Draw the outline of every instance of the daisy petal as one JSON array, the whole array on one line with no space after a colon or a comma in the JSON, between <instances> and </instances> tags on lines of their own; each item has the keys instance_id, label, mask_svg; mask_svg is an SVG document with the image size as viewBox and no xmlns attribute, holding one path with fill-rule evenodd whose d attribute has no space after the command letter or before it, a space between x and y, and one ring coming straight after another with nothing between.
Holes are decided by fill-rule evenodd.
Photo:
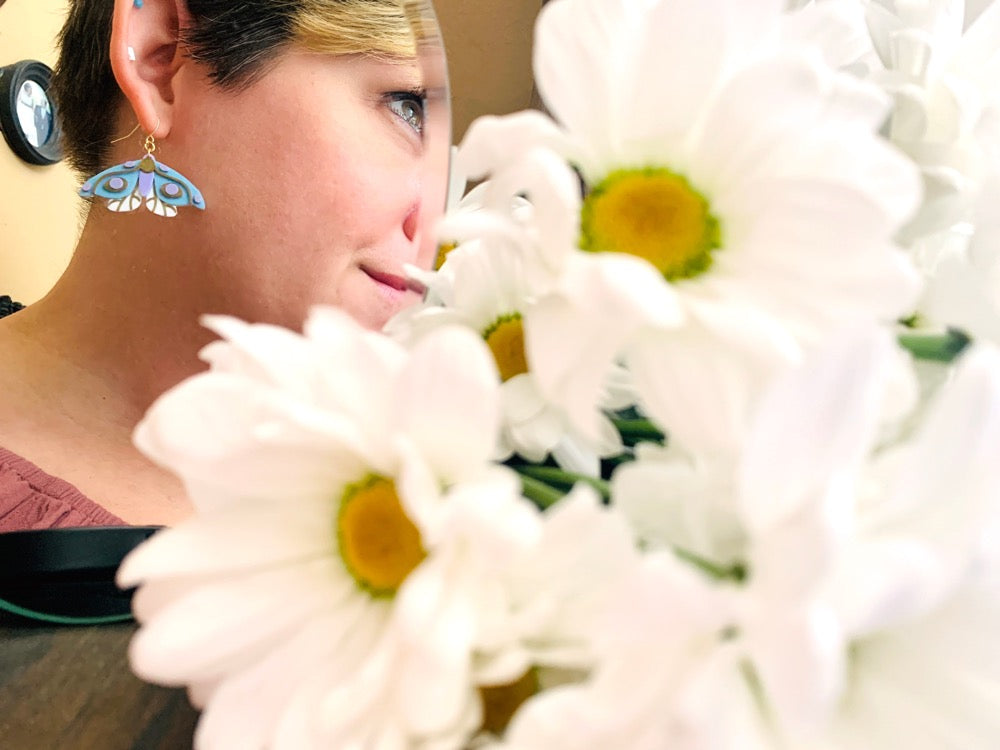
<instances>
[{"instance_id":1,"label":"daisy petal","mask_svg":"<svg viewBox=\"0 0 1000 750\"><path fill-rule=\"evenodd\" d=\"M786 330L773 319L754 310L689 305L692 311L687 327L678 331L645 331L632 342L626 354L627 363L631 367L643 409L686 449L699 454L715 451L722 455L732 455L746 431L755 395L779 367L795 362L800 350ZM678 351L684 351L684 357L676 356Z\"/></svg>"},{"instance_id":2,"label":"daisy petal","mask_svg":"<svg viewBox=\"0 0 1000 750\"><path fill-rule=\"evenodd\" d=\"M471 667L469 652L474 632L474 622L461 581L434 569L438 563L430 560L414 572L400 591L394 615L405 623L404 652L396 673L398 695L404 700L403 713L409 726L418 734L434 734L456 721L455 707L465 704L462 696L468 692Z\"/></svg>"},{"instance_id":3,"label":"daisy petal","mask_svg":"<svg viewBox=\"0 0 1000 750\"><path fill-rule=\"evenodd\" d=\"M354 588L343 583L347 577L329 558L202 586L181 597L146 624L132 640L129 653L132 669L143 679L171 685L214 678L250 661L295 630L304 619L337 605L338 601L354 593Z\"/></svg>"},{"instance_id":4,"label":"daisy petal","mask_svg":"<svg viewBox=\"0 0 1000 750\"><path fill-rule=\"evenodd\" d=\"M555 123L545 115L536 111L527 111L502 117L488 116L477 118L470 126L456 155L458 168L464 170L473 179L482 178L510 161L513 152L516 156L539 144L546 145L557 150L565 150L566 137Z\"/></svg>"},{"instance_id":5,"label":"daisy petal","mask_svg":"<svg viewBox=\"0 0 1000 750\"><path fill-rule=\"evenodd\" d=\"M264 388L241 376L213 372L192 378L158 398L136 429L134 442L146 455L178 474L186 482L219 489L219 494L199 493L191 499L218 508L235 499L309 498L324 494L339 482L356 475L362 460L357 451L359 441L354 426L334 415L319 414L284 393Z\"/></svg>"},{"instance_id":6,"label":"daisy petal","mask_svg":"<svg viewBox=\"0 0 1000 750\"><path fill-rule=\"evenodd\" d=\"M611 55L628 35L628 3L621 0L585 0L581 3L555 0L545 5L537 20L534 50L534 68L538 89L550 110L570 130L582 134L585 142L597 144L609 144L611 134L606 130L607 112L601 108L616 100L613 84L618 60ZM566 60L574 60L574 65L566 65Z\"/></svg>"},{"instance_id":7,"label":"daisy petal","mask_svg":"<svg viewBox=\"0 0 1000 750\"><path fill-rule=\"evenodd\" d=\"M730 15L736 4L727 0L699 0L698 4L679 0L660 0L651 5L648 13L632 22L642 24L645 28L684 29L684 33L674 33L667 44L658 34L636 34L636 46L629 54L627 75L622 77L627 92L620 104L622 115L628 113L628 138L640 141L655 139L661 143L680 142L692 130L701 113L705 99L716 90L726 71L727 54L732 52L732 32L742 33ZM668 72L682 70L685 74L673 76L669 85L669 96L660 95ZM768 11L758 3L755 8L758 24L767 18ZM769 20L776 29L779 15L773 12ZM590 93L590 101L601 102L601 98ZM601 61L600 56L591 51L590 55ZM606 113L598 117L608 118Z\"/></svg>"},{"instance_id":8,"label":"daisy petal","mask_svg":"<svg viewBox=\"0 0 1000 750\"><path fill-rule=\"evenodd\" d=\"M935 546L939 553L948 555L961 568L978 547L977 540L987 527L994 528L1000 516L1000 504L995 489L1000 483L1000 465L996 458L1000 449L1000 352L987 345L980 345L963 355L952 382L934 402L921 430L910 459L893 487L887 506L894 517L893 528L903 530Z\"/></svg>"},{"instance_id":9,"label":"daisy petal","mask_svg":"<svg viewBox=\"0 0 1000 750\"><path fill-rule=\"evenodd\" d=\"M489 458L497 439L500 411L498 383L494 361L482 339L466 328L448 327L427 335L414 346L409 366L401 374L396 386L394 409L402 432L408 435L441 480L455 481L473 471ZM447 363L451 371L447 380L440 377L441 363Z\"/></svg>"},{"instance_id":10,"label":"daisy petal","mask_svg":"<svg viewBox=\"0 0 1000 750\"><path fill-rule=\"evenodd\" d=\"M255 664L227 679L214 693L199 722L195 738L196 747L206 750L259 750L268 747L280 716L291 697L317 662L329 662L331 671L342 672L333 665L344 658L337 658L342 649L341 631L352 625L351 619L328 615L317 617L305 624L300 632L294 634ZM246 711L247 705L253 705L256 710Z\"/></svg>"},{"instance_id":11,"label":"daisy petal","mask_svg":"<svg viewBox=\"0 0 1000 750\"><path fill-rule=\"evenodd\" d=\"M786 610L769 619L768 626L753 634L748 645L752 653L756 670L780 725L793 734L813 729L829 720L846 679L843 638L834 614L820 606L795 612Z\"/></svg>"},{"instance_id":12,"label":"daisy petal","mask_svg":"<svg viewBox=\"0 0 1000 750\"><path fill-rule=\"evenodd\" d=\"M124 588L157 578L244 571L310 559L331 554L335 542L333 498L324 498L312 502L276 504L243 504L190 519L159 533L127 555L118 571L117 583Z\"/></svg>"},{"instance_id":13,"label":"daisy petal","mask_svg":"<svg viewBox=\"0 0 1000 750\"><path fill-rule=\"evenodd\" d=\"M846 334L824 349L802 368L788 375L770 388L763 398L746 445L739 482L744 520L750 529L758 532L794 513L805 503L823 499L826 487L841 474L855 472L874 441L879 413L878 406L883 395L894 345L888 333L877 330L866 330L857 334ZM777 464L783 467L781 472L774 471Z\"/></svg>"}]
</instances>

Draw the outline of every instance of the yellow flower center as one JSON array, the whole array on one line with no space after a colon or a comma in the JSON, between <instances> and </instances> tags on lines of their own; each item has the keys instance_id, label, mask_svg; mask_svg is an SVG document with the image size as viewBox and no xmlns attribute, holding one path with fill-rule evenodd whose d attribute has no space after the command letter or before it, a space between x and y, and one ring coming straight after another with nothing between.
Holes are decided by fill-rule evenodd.
<instances>
[{"instance_id":1,"label":"yellow flower center","mask_svg":"<svg viewBox=\"0 0 1000 750\"><path fill-rule=\"evenodd\" d=\"M446 242L438 245L437 252L433 267L435 271L440 270L447 258L448 254L458 247L458 243L454 242Z\"/></svg>"},{"instance_id":2,"label":"yellow flower center","mask_svg":"<svg viewBox=\"0 0 1000 750\"><path fill-rule=\"evenodd\" d=\"M526 358L523 325L520 312L499 317L483 334L485 340L495 359L502 381L505 382L514 376L528 372Z\"/></svg>"},{"instance_id":3,"label":"yellow flower center","mask_svg":"<svg viewBox=\"0 0 1000 750\"><path fill-rule=\"evenodd\" d=\"M376 475L371 475L359 483L349 486L343 495L337 519L337 535L342 559L359 586L377 597L394 595L407 576L426 558L419 531L403 509L393 481Z\"/></svg>"},{"instance_id":4,"label":"yellow flower center","mask_svg":"<svg viewBox=\"0 0 1000 750\"><path fill-rule=\"evenodd\" d=\"M697 276L708 269L712 262L712 251L721 246L719 222L712 214L707 200L691 186L685 178L666 169L648 169L614 171L591 191L584 202L581 215L582 249L593 252L614 252L630 254L645 259L653 265L670 281Z\"/></svg>"},{"instance_id":5,"label":"yellow flower center","mask_svg":"<svg viewBox=\"0 0 1000 750\"><path fill-rule=\"evenodd\" d=\"M536 669L531 669L520 678L512 683L496 686L480 687L479 692L482 702L483 710L482 731L486 731L498 736L502 735L514 714L523 703L538 692L540 688Z\"/></svg>"}]
</instances>

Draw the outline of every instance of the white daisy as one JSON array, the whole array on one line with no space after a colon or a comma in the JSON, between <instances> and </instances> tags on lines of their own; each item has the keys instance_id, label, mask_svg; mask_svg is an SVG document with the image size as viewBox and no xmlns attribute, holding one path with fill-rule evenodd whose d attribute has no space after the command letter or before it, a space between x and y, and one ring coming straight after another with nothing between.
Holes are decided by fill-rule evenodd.
<instances>
[{"instance_id":1,"label":"white daisy","mask_svg":"<svg viewBox=\"0 0 1000 750\"><path fill-rule=\"evenodd\" d=\"M547 284L526 268L522 254L508 235L485 233L473 242L463 243L449 254L444 268L430 284L435 293L436 302L406 310L389 323L385 330L398 339L409 342L442 325L462 325L482 336L493 355L502 381L500 392L502 408L501 431L496 457L503 461L515 453L532 462L543 462L551 453L566 470L596 475L599 469L598 458L621 453L621 441L611 422L595 408L595 418L601 422L600 441L591 441L575 429L562 408L546 399L535 383L524 340L530 335L538 291Z\"/></svg>"},{"instance_id":2,"label":"white daisy","mask_svg":"<svg viewBox=\"0 0 1000 750\"><path fill-rule=\"evenodd\" d=\"M902 2L897 0L872 0L866 4L869 27L878 57L868 78L880 84L896 98L888 130L890 138L921 166L926 190L925 202L919 214L905 232L909 241L944 230L965 219L990 162L1000 154L1000 100L995 83L1000 64L1000 4L957 0L922 0Z\"/></svg>"},{"instance_id":3,"label":"white daisy","mask_svg":"<svg viewBox=\"0 0 1000 750\"><path fill-rule=\"evenodd\" d=\"M208 324L230 340L207 348L213 371L190 379L159 399L136 431L136 442L147 454L182 477L198 512L195 517L157 535L127 558L118 574L121 585L141 584L134 610L143 626L130 648L133 667L141 677L168 685L191 684L206 707L197 734L198 748L460 747L479 725L482 710L473 678L473 653L485 611L492 612L491 581L539 537L541 526L536 510L520 497L517 477L487 462L496 440L499 406L494 364L480 338L460 329L441 330L422 339L410 353L333 310L315 310L303 336L215 317Z\"/></svg>"},{"instance_id":4,"label":"white daisy","mask_svg":"<svg viewBox=\"0 0 1000 750\"><path fill-rule=\"evenodd\" d=\"M920 311L933 325L956 327L976 338L982 338L1000 345L1000 217L996 210L997 200L1000 195L1000 179L993 177L986 182L977 204L974 224L956 228L950 232L948 246L941 252L931 273Z\"/></svg>"},{"instance_id":5,"label":"white daisy","mask_svg":"<svg viewBox=\"0 0 1000 750\"><path fill-rule=\"evenodd\" d=\"M782 47L783 3L770 0L653 1L557 0L546 5L537 26L535 66L539 89L561 127L536 115L480 121L470 131L460 151L471 173L489 172L499 194L546 195L545 179L565 185L567 167L538 157L539 150L555 149L579 169L588 188L584 199L551 189L560 199L534 216L539 230L571 241L543 246L544 264L556 277L552 294L542 302L527 350L543 394L562 403L579 427L593 434L592 403L605 364L621 354L632 372L645 409L683 446L699 453L736 448L759 390L776 369L794 362L830 330L851 321L891 320L910 313L919 280L891 238L917 205L920 187L914 165L876 136L890 102L876 88L830 68L798 38Z\"/></svg>"},{"instance_id":6,"label":"white daisy","mask_svg":"<svg viewBox=\"0 0 1000 750\"><path fill-rule=\"evenodd\" d=\"M828 64L836 68L853 70L861 65L863 59L873 52L873 45L865 23L864 6L859 0L789 0L789 11L784 18L782 36L784 43L799 42L808 47L819 50Z\"/></svg>"},{"instance_id":7,"label":"white daisy","mask_svg":"<svg viewBox=\"0 0 1000 750\"><path fill-rule=\"evenodd\" d=\"M732 659L724 642L724 630L732 615L732 598L665 552L649 555L619 589L619 597L599 620L600 634L595 643L601 658L591 676L583 683L552 688L532 698L519 710L499 747L508 750L605 750L656 750L660 748L754 748L743 717L735 713L747 704L733 700L741 687L737 680L725 680L736 693L724 690L725 666ZM741 745L727 744L728 737L740 736Z\"/></svg>"},{"instance_id":8,"label":"white daisy","mask_svg":"<svg viewBox=\"0 0 1000 750\"><path fill-rule=\"evenodd\" d=\"M476 675L483 688L486 713L479 742L487 743L503 734L512 715L531 697L583 681L603 660L601 642L608 637L605 618L607 612L615 609L638 569L640 559L627 524L619 513L602 505L595 491L584 485L579 485L543 515L544 526L540 539L510 567L495 611L497 616L479 644Z\"/></svg>"},{"instance_id":9,"label":"white daisy","mask_svg":"<svg viewBox=\"0 0 1000 750\"><path fill-rule=\"evenodd\" d=\"M891 740L912 747L992 747L996 737L995 695L1000 694L1000 658L989 644L1000 621L1000 595L994 562L987 581L979 573L984 530L995 530L1000 501L1000 475L995 458L1000 445L1000 358L995 351L978 350L964 356L954 380L934 403L918 437L867 469L868 489L856 484L855 458L846 456L839 474L817 472L796 503L770 503L774 482L753 487L754 468L747 470L744 501L756 527L750 564L753 605L742 625L749 651L779 732L791 747L876 748ZM761 444L760 459L790 450L776 439L770 447ZM814 442L804 453L832 453Z\"/></svg>"},{"instance_id":10,"label":"white daisy","mask_svg":"<svg viewBox=\"0 0 1000 750\"><path fill-rule=\"evenodd\" d=\"M917 434L900 445L878 451L880 404L890 386L895 350L887 334L856 340L842 339L767 391L735 475L697 475L675 458L622 468L613 485L615 503L644 522L636 531L675 548L718 576L744 582L731 622L731 665L712 677L706 691L745 703L742 708L726 704L734 717L732 745L844 750L886 747L902 737L914 747L989 747L996 737L995 696L1000 693L1000 663L990 642L1000 620L996 534L1000 500L1000 354L979 349L964 356L954 379L933 402ZM752 664L753 679L738 688L728 681ZM663 481L671 474L684 480L680 489ZM662 508L663 522L651 521L657 507ZM662 717L649 715L647 725L656 727ZM993 577L977 577L977 565ZM934 682L947 679L947 691Z\"/></svg>"}]
</instances>

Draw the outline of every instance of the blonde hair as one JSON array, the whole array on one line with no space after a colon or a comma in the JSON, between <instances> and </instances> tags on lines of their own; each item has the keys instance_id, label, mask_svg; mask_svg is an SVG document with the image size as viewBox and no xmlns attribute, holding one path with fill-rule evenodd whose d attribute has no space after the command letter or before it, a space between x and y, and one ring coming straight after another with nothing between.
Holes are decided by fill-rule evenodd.
<instances>
[{"instance_id":1,"label":"blonde hair","mask_svg":"<svg viewBox=\"0 0 1000 750\"><path fill-rule=\"evenodd\" d=\"M304 0L294 18L292 36L295 41L310 51L334 55L361 54L390 59L415 59L420 46L440 41L430 3L426 0Z\"/></svg>"}]
</instances>

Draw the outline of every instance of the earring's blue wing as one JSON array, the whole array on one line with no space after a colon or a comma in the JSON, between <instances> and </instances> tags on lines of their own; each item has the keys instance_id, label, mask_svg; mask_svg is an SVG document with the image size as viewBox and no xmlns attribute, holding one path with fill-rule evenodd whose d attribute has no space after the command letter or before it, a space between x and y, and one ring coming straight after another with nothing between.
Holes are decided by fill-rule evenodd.
<instances>
[{"instance_id":1,"label":"earring's blue wing","mask_svg":"<svg viewBox=\"0 0 1000 750\"><path fill-rule=\"evenodd\" d=\"M121 164L115 165L86 180L78 192L81 197L88 198L100 197L108 199L108 206L111 211L130 211L136 209L142 204L142 200L137 191L140 173L139 166L141 160L131 160Z\"/></svg>"},{"instance_id":2,"label":"earring's blue wing","mask_svg":"<svg viewBox=\"0 0 1000 750\"><path fill-rule=\"evenodd\" d=\"M205 204L203 197L193 183L177 171L162 163L154 161L153 182L151 194L146 197L146 205L149 210L160 215L175 215L178 207L189 206L204 210Z\"/></svg>"},{"instance_id":3,"label":"earring's blue wing","mask_svg":"<svg viewBox=\"0 0 1000 750\"><path fill-rule=\"evenodd\" d=\"M161 216L174 217L179 207L192 206L204 210L205 202L200 192L188 179L172 168L157 161L148 153L140 160L132 160L111 167L89 179L80 187L79 194L86 198L100 197L108 199L108 210L123 212L135 210L144 204L149 211Z\"/></svg>"}]
</instances>

